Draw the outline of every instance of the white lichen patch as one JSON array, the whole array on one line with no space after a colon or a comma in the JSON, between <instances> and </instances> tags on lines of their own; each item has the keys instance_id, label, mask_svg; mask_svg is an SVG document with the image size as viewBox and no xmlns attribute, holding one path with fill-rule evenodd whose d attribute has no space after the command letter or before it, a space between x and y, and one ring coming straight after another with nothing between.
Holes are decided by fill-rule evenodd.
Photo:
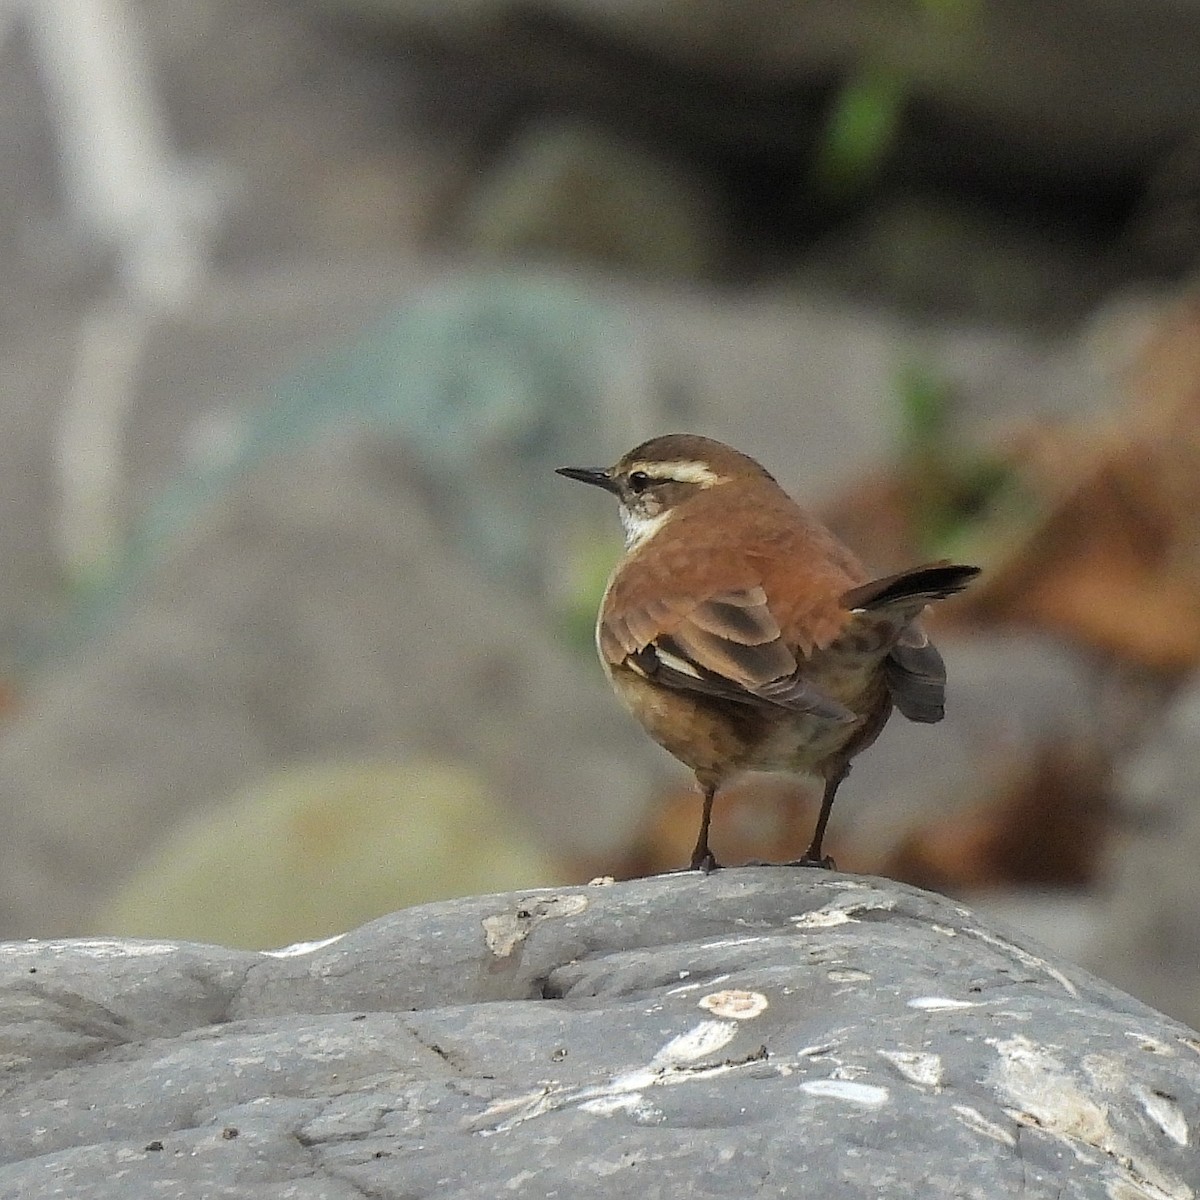
<instances>
[{"instance_id":1,"label":"white lichen patch","mask_svg":"<svg viewBox=\"0 0 1200 1200\"><path fill-rule=\"evenodd\" d=\"M1044 959L1007 940L978 927L970 927L963 931L1004 952L1028 968L1042 972L1062 986L1072 998L1079 999L1078 989L1064 973Z\"/></svg>"},{"instance_id":2,"label":"white lichen patch","mask_svg":"<svg viewBox=\"0 0 1200 1200\"><path fill-rule=\"evenodd\" d=\"M827 909L823 908L811 912L795 916L790 919L791 924L798 929L814 929L829 928L850 923L852 918L849 912L845 909Z\"/></svg>"},{"instance_id":3,"label":"white lichen patch","mask_svg":"<svg viewBox=\"0 0 1200 1200\"><path fill-rule=\"evenodd\" d=\"M881 1050L877 1053L889 1063L906 1079L918 1086L937 1089L941 1087L944 1073L942 1061L939 1055L931 1053L896 1050Z\"/></svg>"},{"instance_id":4,"label":"white lichen patch","mask_svg":"<svg viewBox=\"0 0 1200 1200\"><path fill-rule=\"evenodd\" d=\"M958 1010L982 1007L979 1003L949 997L935 996L923 996L910 999L907 1003L908 1007L924 1011L935 1011Z\"/></svg>"},{"instance_id":5,"label":"white lichen patch","mask_svg":"<svg viewBox=\"0 0 1200 1200\"><path fill-rule=\"evenodd\" d=\"M962 1105L953 1105L952 1109L960 1121L969 1128L1002 1144L1012 1147L1016 1145L1016 1137L999 1125L987 1119L976 1109L970 1106Z\"/></svg>"},{"instance_id":6,"label":"white lichen patch","mask_svg":"<svg viewBox=\"0 0 1200 1200\"><path fill-rule=\"evenodd\" d=\"M497 1099L475 1118L465 1124L469 1131L487 1134L505 1131L554 1108L555 1088L549 1085L535 1091Z\"/></svg>"},{"instance_id":7,"label":"white lichen patch","mask_svg":"<svg viewBox=\"0 0 1200 1200\"><path fill-rule=\"evenodd\" d=\"M3 944L0 948L0 958L23 960L29 957L43 958L47 956L76 957L99 959L151 957L173 954L179 950L179 943L117 938L81 938L73 939L30 940Z\"/></svg>"},{"instance_id":8,"label":"white lichen patch","mask_svg":"<svg viewBox=\"0 0 1200 1200\"><path fill-rule=\"evenodd\" d=\"M715 1016L732 1020L748 1020L760 1016L770 1006L767 998L762 993L738 989L727 989L706 994L698 1002L698 1006L710 1012Z\"/></svg>"},{"instance_id":9,"label":"white lichen patch","mask_svg":"<svg viewBox=\"0 0 1200 1200\"><path fill-rule=\"evenodd\" d=\"M527 1170L522 1170L504 1182L504 1187L506 1191L518 1191L524 1188L526 1184L537 1178L541 1171Z\"/></svg>"},{"instance_id":10,"label":"white lichen patch","mask_svg":"<svg viewBox=\"0 0 1200 1200\"><path fill-rule=\"evenodd\" d=\"M856 920L859 913L876 911L881 912L894 911L896 904L896 898L878 893L873 893L860 899L846 898L812 911L792 916L789 921L796 929L815 929L836 927Z\"/></svg>"},{"instance_id":11,"label":"white lichen patch","mask_svg":"<svg viewBox=\"0 0 1200 1200\"><path fill-rule=\"evenodd\" d=\"M1083 1056L1079 1064L1095 1088L1099 1092L1113 1093L1123 1090L1129 1078L1128 1063L1106 1054L1094 1053Z\"/></svg>"},{"instance_id":12,"label":"white lichen patch","mask_svg":"<svg viewBox=\"0 0 1200 1200\"><path fill-rule=\"evenodd\" d=\"M550 1112L574 1106L592 1115L605 1116L626 1112L642 1122L659 1119L659 1111L644 1095L649 1089L704 1081L763 1062L764 1054L760 1050L740 1060L705 1063L695 1061L724 1047L737 1031L736 1023L709 1021L671 1039L654 1055L649 1064L622 1071L597 1084L573 1088L552 1084L540 1091L498 1100L466 1124L467 1130L485 1136L501 1133Z\"/></svg>"},{"instance_id":13,"label":"white lichen patch","mask_svg":"<svg viewBox=\"0 0 1200 1200\"><path fill-rule=\"evenodd\" d=\"M1189 1188L1183 1193L1175 1193L1165 1192L1160 1188L1146 1181L1141 1181L1122 1176L1106 1181L1105 1190L1109 1200L1187 1200L1193 1194Z\"/></svg>"},{"instance_id":14,"label":"white lichen patch","mask_svg":"<svg viewBox=\"0 0 1200 1200\"><path fill-rule=\"evenodd\" d=\"M513 910L484 918L481 923L484 930L486 944L490 952L497 958L509 957L519 945L523 943L537 925L546 920L566 918L580 914L589 907L590 902L585 895L577 893L551 895L524 902Z\"/></svg>"},{"instance_id":15,"label":"white lichen patch","mask_svg":"<svg viewBox=\"0 0 1200 1200\"><path fill-rule=\"evenodd\" d=\"M1087 1081L1071 1073L1051 1047L1038 1044L1019 1034L1006 1039L986 1039L997 1051L998 1061L989 1078L1014 1120L1060 1139L1082 1160L1095 1161L1083 1152L1086 1146L1104 1153L1123 1185L1142 1189L1143 1195L1172 1200L1194 1200L1191 1188L1162 1169L1111 1125L1106 1091L1122 1074L1109 1072L1099 1060L1103 1056L1090 1056L1085 1070L1091 1078Z\"/></svg>"},{"instance_id":16,"label":"white lichen patch","mask_svg":"<svg viewBox=\"0 0 1200 1200\"><path fill-rule=\"evenodd\" d=\"M285 958L302 956L313 953L336 943L347 935L342 933L318 940L294 943L285 947L260 951L264 955L275 958Z\"/></svg>"},{"instance_id":17,"label":"white lichen patch","mask_svg":"<svg viewBox=\"0 0 1200 1200\"><path fill-rule=\"evenodd\" d=\"M745 935L737 937L730 937L706 942L701 945L704 950L719 950L729 948L736 948L766 942L771 939L761 935Z\"/></svg>"},{"instance_id":18,"label":"white lichen patch","mask_svg":"<svg viewBox=\"0 0 1200 1200\"><path fill-rule=\"evenodd\" d=\"M796 1053L796 1058L807 1058L827 1056L831 1054L839 1048L838 1042L826 1042L806 1046L799 1049Z\"/></svg>"},{"instance_id":19,"label":"white lichen patch","mask_svg":"<svg viewBox=\"0 0 1200 1200\"><path fill-rule=\"evenodd\" d=\"M1172 1097L1138 1083L1133 1086L1131 1090L1147 1116L1167 1138L1182 1147L1189 1144L1189 1129L1186 1117Z\"/></svg>"},{"instance_id":20,"label":"white lichen patch","mask_svg":"<svg viewBox=\"0 0 1200 1200\"><path fill-rule=\"evenodd\" d=\"M592 1115L607 1117L622 1113L631 1115L641 1123L652 1123L663 1120L662 1110L645 1099L644 1095L638 1091L625 1094L601 1096L582 1101L579 1105L579 1109Z\"/></svg>"},{"instance_id":21,"label":"white lichen patch","mask_svg":"<svg viewBox=\"0 0 1200 1200\"><path fill-rule=\"evenodd\" d=\"M872 979L871 975L863 971L851 968L833 969L826 972L826 977L830 982L839 983L868 982Z\"/></svg>"},{"instance_id":22,"label":"white lichen patch","mask_svg":"<svg viewBox=\"0 0 1200 1200\"><path fill-rule=\"evenodd\" d=\"M1173 1047L1152 1036L1138 1030L1126 1030L1125 1036L1135 1041L1139 1049L1145 1052L1165 1057L1176 1057L1176 1052Z\"/></svg>"},{"instance_id":23,"label":"white lichen patch","mask_svg":"<svg viewBox=\"0 0 1200 1200\"><path fill-rule=\"evenodd\" d=\"M1081 1082L1067 1072L1061 1061L1050 1048L1035 1043L1022 1034L1004 1039L985 1039L997 1052L999 1060L992 1077L1003 1099L1020 1111L1032 1117L1038 1125L1060 1135L1078 1139L1092 1146L1101 1146L1112 1138L1107 1107L1084 1091Z\"/></svg>"},{"instance_id":24,"label":"white lichen patch","mask_svg":"<svg viewBox=\"0 0 1200 1200\"><path fill-rule=\"evenodd\" d=\"M831 1079L807 1080L799 1085L801 1090L812 1096L833 1099L865 1107L874 1108L880 1107L890 1099L888 1088L845 1080Z\"/></svg>"},{"instance_id":25,"label":"white lichen patch","mask_svg":"<svg viewBox=\"0 0 1200 1200\"><path fill-rule=\"evenodd\" d=\"M663 995L670 997L689 994L696 991L708 988L714 988L728 980L731 976L728 972L709 979L701 980L694 983L682 984L667 990ZM679 974L680 979L689 977L691 972L682 970Z\"/></svg>"},{"instance_id":26,"label":"white lichen patch","mask_svg":"<svg viewBox=\"0 0 1200 1200\"><path fill-rule=\"evenodd\" d=\"M737 1032L737 1025L728 1021L702 1021L691 1029L669 1040L651 1059L651 1067L675 1066L692 1063L722 1049L732 1041Z\"/></svg>"}]
</instances>

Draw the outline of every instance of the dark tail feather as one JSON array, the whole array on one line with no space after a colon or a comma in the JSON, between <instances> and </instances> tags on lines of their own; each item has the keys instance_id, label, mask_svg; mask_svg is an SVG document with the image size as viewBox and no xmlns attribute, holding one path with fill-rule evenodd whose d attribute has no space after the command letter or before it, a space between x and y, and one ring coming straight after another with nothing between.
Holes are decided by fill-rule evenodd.
<instances>
[{"instance_id":1,"label":"dark tail feather","mask_svg":"<svg viewBox=\"0 0 1200 1200\"><path fill-rule=\"evenodd\" d=\"M909 720L920 723L936 723L943 719L946 678L944 662L936 648L914 625L908 629L918 635L923 644L910 644L903 640L895 646L884 662L885 678L889 693L900 712Z\"/></svg>"},{"instance_id":2,"label":"dark tail feather","mask_svg":"<svg viewBox=\"0 0 1200 1200\"><path fill-rule=\"evenodd\" d=\"M851 610L863 612L877 611L880 615L876 619L902 626L896 642L884 662L885 681L893 701L904 716L919 723L936 723L943 718L946 673L942 658L916 620L925 605L960 592L980 573L978 567L940 562L919 567L861 585L847 592L841 600Z\"/></svg>"},{"instance_id":3,"label":"dark tail feather","mask_svg":"<svg viewBox=\"0 0 1200 1200\"><path fill-rule=\"evenodd\" d=\"M978 567L940 562L915 568L863 584L848 591L842 596L842 603L851 610L870 610L884 607L905 600L931 601L946 598L963 590L981 571Z\"/></svg>"}]
</instances>

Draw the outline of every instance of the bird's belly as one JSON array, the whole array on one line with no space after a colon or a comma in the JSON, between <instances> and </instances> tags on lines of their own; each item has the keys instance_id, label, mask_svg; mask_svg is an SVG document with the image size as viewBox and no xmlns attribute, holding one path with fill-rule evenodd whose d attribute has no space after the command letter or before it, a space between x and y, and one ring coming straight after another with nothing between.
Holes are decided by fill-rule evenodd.
<instances>
[{"instance_id":1,"label":"bird's belly","mask_svg":"<svg viewBox=\"0 0 1200 1200\"><path fill-rule=\"evenodd\" d=\"M804 714L789 714L788 718L769 725L760 740L746 755L745 768L762 771L782 771L819 774L823 764L836 755L860 733L863 722L837 723Z\"/></svg>"},{"instance_id":2,"label":"bird's belly","mask_svg":"<svg viewBox=\"0 0 1200 1200\"><path fill-rule=\"evenodd\" d=\"M609 671L610 681L621 700L650 736L676 758L694 770L724 777L737 769L735 765L744 755L755 739L755 732L748 720L752 715L751 710L730 703L722 704L654 683L632 671L616 668Z\"/></svg>"},{"instance_id":3,"label":"bird's belly","mask_svg":"<svg viewBox=\"0 0 1200 1200\"><path fill-rule=\"evenodd\" d=\"M861 736L870 716L848 724L780 709L775 711L687 693L651 682L633 671L618 669L610 671L610 679L619 697L655 741L691 769L725 779L742 771L780 771L821 774L824 764Z\"/></svg>"}]
</instances>

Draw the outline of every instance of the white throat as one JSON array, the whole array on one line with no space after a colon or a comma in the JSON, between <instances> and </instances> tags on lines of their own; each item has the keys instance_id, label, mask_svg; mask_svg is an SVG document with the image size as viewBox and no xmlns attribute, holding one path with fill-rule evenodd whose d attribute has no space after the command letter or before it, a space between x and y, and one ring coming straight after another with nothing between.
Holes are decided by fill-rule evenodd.
<instances>
[{"instance_id":1,"label":"white throat","mask_svg":"<svg viewBox=\"0 0 1200 1200\"><path fill-rule=\"evenodd\" d=\"M625 533L625 547L627 551L638 548L646 542L665 524L672 514L672 509L668 508L651 517L646 516L630 511L623 504L620 508L620 517Z\"/></svg>"}]
</instances>

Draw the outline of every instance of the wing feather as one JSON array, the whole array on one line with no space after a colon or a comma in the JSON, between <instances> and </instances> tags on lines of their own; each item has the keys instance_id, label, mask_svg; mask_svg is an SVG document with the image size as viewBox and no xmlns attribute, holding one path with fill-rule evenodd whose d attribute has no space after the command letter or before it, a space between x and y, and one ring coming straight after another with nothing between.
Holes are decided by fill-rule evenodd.
<instances>
[{"instance_id":1,"label":"wing feather","mask_svg":"<svg viewBox=\"0 0 1200 1200\"><path fill-rule=\"evenodd\" d=\"M597 638L603 655L613 666L622 664L666 686L718 697L753 706L783 708L844 722L855 719L853 712L802 677L796 655L786 644L761 586L719 593L686 607L677 599L605 616Z\"/></svg>"}]
</instances>

